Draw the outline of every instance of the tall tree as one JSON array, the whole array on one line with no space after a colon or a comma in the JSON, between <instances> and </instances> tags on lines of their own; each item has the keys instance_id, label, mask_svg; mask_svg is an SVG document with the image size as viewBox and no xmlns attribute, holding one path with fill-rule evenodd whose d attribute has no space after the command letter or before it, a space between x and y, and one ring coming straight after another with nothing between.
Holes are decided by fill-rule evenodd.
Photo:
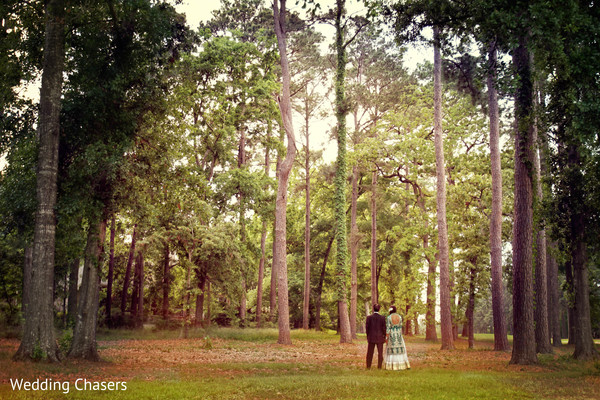
<instances>
[{"instance_id":1,"label":"tall tree","mask_svg":"<svg viewBox=\"0 0 600 400\"><path fill-rule=\"evenodd\" d=\"M370 260L371 274L370 284L371 290L371 303L376 305L379 301L378 281L377 258L377 199L376 195L377 185L377 170L372 171L371 188L371 244L370 248L371 256Z\"/></svg>"},{"instance_id":2,"label":"tall tree","mask_svg":"<svg viewBox=\"0 0 600 400\"><path fill-rule=\"evenodd\" d=\"M266 248L267 226L267 220L263 215L262 220L261 239L260 243L261 255L259 263L258 275L256 309L256 320L257 328L260 328L262 323L263 293L263 284L266 260ZM270 170L270 147L266 145L265 154L265 174L268 178ZM268 131L268 140L270 139L271 135L272 124L269 122Z\"/></svg>"},{"instance_id":3,"label":"tall tree","mask_svg":"<svg viewBox=\"0 0 600 400\"><path fill-rule=\"evenodd\" d=\"M116 218L114 213L111 218L110 233L109 256L109 262L107 280L107 290L105 307L106 313L106 322L109 327L112 327L112 291L114 276L114 271L115 257L114 253L115 247L115 242L114 244L116 229Z\"/></svg>"},{"instance_id":4,"label":"tall tree","mask_svg":"<svg viewBox=\"0 0 600 400\"><path fill-rule=\"evenodd\" d=\"M340 343L348 343L352 342L347 302L346 283L348 273L347 268L346 199L346 116L348 110L345 96L346 54L346 48L343 18L346 12L345 7L345 0L336 0L335 19L336 38L335 42L337 57L335 87L335 111L337 123L337 149L335 187L335 194L336 242L337 246L336 261L336 291L335 295L337 300L340 332Z\"/></svg>"},{"instance_id":5,"label":"tall tree","mask_svg":"<svg viewBox=\"0 0 600 400\"><path fill-rule=\"evenodd\" d=\"M494 351L506 351L509 347L503 309L504 305L504 300L502 274L502 178L500 144L499 115L498 96L496 86L497 53L495 41L489 44L487 85L488 93L488 106L490 130L490 155L492 182L492 209L490 219L490 242L492 289L492 299L494 330Z\"/></svg>"},{"instance_id":6,"label":"tall tree","mask_svg":"<svg viewBox=\"0 0 600 400\"><path fill-rule=\"evenodd\" d=\"M552 352L548 327L548 309L547 256L547 248L545 224L542 217L541 206L543 199L542 173L541 168L540 153L542 150L540 144L544 141L539 137L546 134L538 128L539 123L536 120L536 125L534 131L534 142L536 147L534 151L535 195L535 202L536 212L534 216L535 229L536 233L535 244L535 309L534 313L535 327L536 349L537 353L547 354ZM533 97L538 98L537 90ZM537 101L533 102L537 107Z\"/></svg>"},{"instance_id":7,"label":"tall tree","mask_svg":"<svg viewBox=\"0 0 600 400\"><path fill-rule=\"evenodd\" d=\"M97 227L92 224L89 229L88 234L80 298L78 304L78 317L75 324L73 336L73 340L68 356L74 358L78 358L96 361L100 359L97 349L96 336L99 297L100 271L103 259L102 255L105 238L107 221L103 219L96 223Z\"/></svg>"},{"instance_id":8,"label":"tall tree","mask_svg":"<svg viewBox=\"0 0 600 400\"><path fill-rule=\"evenodd\" d=\"M597 5L578 1L571 1L563 8L557 9L558 2L547 4L546 14L552 17L542 20L550 24L545 30L553 32L553 36L543 43L551 43L547 57L551 71L548 90L549 98L549 122L553 127L558 149L555 162L556 171L554 209L559 212L550 214L560 238L559 246L564 254L564 260L568 294L572 301L573 308L569 316L574 328L569 334L569 344L574 339L574 358L583 360L599 357L591 335L590 292L588 275L589 251L594 248L592 237L597 237L598 227L591 216L598 211L598 203L589 199L598 198L597 187L597 169L589 166L597 163L595 152L599 122L596 113L590 110L598 110L598 78L597 67L600 57L597 50L599 18Z\"/></svg>"},{"instance_id":9,"label":"tall tree","mask_svg":"<svg viewBox=\"0 0 600 400\"><path fill-rule=\"evenodd\" d=\"M290 94L290 86L291 82L286 41L287 34L286 25L286 0L273 1L275 33L277 37L282 73L282 92L278 99L283 125L287 138L287 152L278 169L278 182L276 202L276 219L273 261L273 269L277 271L278 281L278 326L279 330L278 343L283 344L291 344L289 320L288 286L286 258L287 254L286 245L286 214L288 181L296 153L296 146L292 118L292 108Z\"/></svg>"},{"instance_id":10,"label":"tall tree","mask_svg":"<svg viewBox=\"0 0 600 400\"><path fill-rule=\"evenodd\" d=\"M310 232L310 147L308 121L305 121L306 134L305 138L306 138L305 150L306 154L305 165L305 183L306 187L305 192L305 250L304 254L305 262L304 290L303 291L303 329L309 329L309 321L310 317L309 313L310 297L310 276L310 241L311 237Z\"/></svg>"},{"instance_id":11,"label":"tall tree","mask_svg":"<svg viewBox=\"0 0 600 400\"><path fill-rule=\"evenodd\" d=\"M532 256L533 242L533 174L534 156L533 152L534 144L533 138L534 134L533 114L533 87L528 35L524 32L519 38L519 42L513 53L513 63L517 80L515 99L515 123L516 127L515 144L515 180L513 240L513 348L510 362L514 364L529 364L537 362L533 312L534 308L533 293L533 260Z\"/></svg>"},{"instance_id":12,"label":"tall tree","mask_svg":"<svg viewBox=\"0 0 600 400\"><path fill-rule=\"evenodd\" d=\"M440 271L440 298L441 320L442 349L450 350L454 348L454 343L452 331L452 323L450 301L450 273L449 252L448 235L446 215L446 189L445 185L446 179L444 156L442 122L442 114L441 51L440 49L441 43L440 27L434 26L434 127L436 162L437 190L438 255Z\"/></svg>"},{"instance_id":13,"label":"tall tree","mask_svg":"<svg viewBox=\"0 0 600 400\"><path fill-rule=\"evenodd\" d=\"M39 143L36 195L38 203L35 222L32 263L31 289L36 295L30 297L26 315L23 336L20 346L15 355L16 359L34 358L37 348L41 349L45 358L52 361L59 361L59 351L54 334L53 299L55 235L55 218L54 209L56 202L61 99L65 53L65 8L63 0L49 0L45 5L46 19L42 84L40 96Z\"/></svg>"},{"instance_id":14,"label":"tall tree","mask_svg":"<svg viewBox=\"0 0 600 400\"><path fill-rule=\"evenodd\" d=\"M123 282L123 288L121 294L121 301L120 305L121 309L121 313L122 319L125 315L127 304L128 292L131 279L132 268L134 261L136 247L137 231L137 224L134 224L129 252Z\"/></svg>"},{"instance_id":15,"label":"tall tree","mask_svg":"<svg viewBox=\"0 0 600 400\"><path fill-rule=\"evenodd\" d=\"M299 155L304 168L305 208L304 266L303 312L302 323L303 329L309 329L311 289L311 261L310 257L311 249L311 169L317 154L310 149L311 125L312 121L321 109L326 97L322 90L327 78L327 72L325 60L320 54L319 45L325 37L312 29L306 29L297 32L293 35L290 47L292 55L291 62L292 88L294 103L294 109L302 118L301 134L305 140L303 148Z\"/></svg>"}]
</instances>

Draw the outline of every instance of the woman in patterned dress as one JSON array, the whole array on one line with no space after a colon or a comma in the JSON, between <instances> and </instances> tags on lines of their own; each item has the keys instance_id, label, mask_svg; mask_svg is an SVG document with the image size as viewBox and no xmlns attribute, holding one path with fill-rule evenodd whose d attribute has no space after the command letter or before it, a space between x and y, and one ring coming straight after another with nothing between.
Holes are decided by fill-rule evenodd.
<instances>
[{"instance_id":1,"label":"woman in patterned dress","mask_svg":"<svg viewBox=\"0 0 600 400\"><path fill-rule=\"evenodd\" d=\"M386 319L386 350L384 364L384 368L387 370L401 370L410 369L410 365L407 356L406 348L402 333L402 319L400 315L396 313L396 306L391 306L389 310L390 313Z\"/></svg>"}]
</instances>

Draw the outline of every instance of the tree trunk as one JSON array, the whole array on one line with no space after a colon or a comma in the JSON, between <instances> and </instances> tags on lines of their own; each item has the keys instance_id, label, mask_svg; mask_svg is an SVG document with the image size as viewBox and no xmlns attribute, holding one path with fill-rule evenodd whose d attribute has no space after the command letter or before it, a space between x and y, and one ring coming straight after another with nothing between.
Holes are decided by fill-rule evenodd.
<instances>
[{"instance_id":1,"label":"tree trunk","mask_svg":"<svg viewBox=\"0 0 600 400\"><path fill-rule=\"evenodd\" d=\"M535 271L534 275L535 279L535 308L534 313L535 327L536 349L537 353L547 354L552 353L552 349L548 327L548 303L547 280L547 262L546 235L544 227L544 222L539 215L535 220L536 228ZM543 199L542 177L540 159L541 146L537 145L542 142L538 138L538 127L534 126L534 136L533 140L536 145L534 152L534 164L536 177L535 181L536 185L535 189L536 199L534 203L539 207ZM542 214L541 211L535 214Z\"/></svg>"},{"instance_id":2,"label":"tree trunk","mask_svg":"<svg viewBox=\"0 0 600 400\"><path fill-rule=\"evenodd\" d=\"M134 276L134 282L132 295L131 312L136 327L141 327L143 319L143 313L139 311L143 309L143 246L139 249L138 249L135 261Z\"/></svg>"},{"instance_id":3,"label":"tree trunk","mask_svg":"<svg viewBox=\"0 0 600 400\"><path fill-rule=\"evenodd\" d=\"M350 326L351 334L353 339L357 339L357 312L358 290L358 269L357 265L359 236L358 232L357 219L358 180L359 173L357 164L353 166L352 181L351 214L351 236L350 240L351 260L351 290L350 313Z\"/></svg>"},{"instance_id":4,"label":"tree trunk","mask_svg":"<svg viewBox=\"0 0 600 400\"><path fill-rule=\"evenodd\" d=\"M570 256L573 268L574 298L574 308L575 326L574 335L575 348L573 358L580 360L587 360L599 357L595 346L592 331L590 311L589 284L587 262L587 244L585 238L586 210L583 204L570 204ZM569 187L572 195L568 198L572 202L579 202L584 198L583 179L581 168L582 163L578 144L568 143L568 164L570 182Z\"/></svg>"},{"instance_id":5,"label":"tree trunk","mask_svg":"<svg viewBox=\"0 0 600 400\"><path fill-rule=\"evenodd\" d=\"M257 328L260 328L262 323L262 313L263 291L263 284L265 267L266 257L266 247L267 225L266 221L263 217L261 236L261 256L259 264L258 276L257 299L257 307L256 316ZM265 151L265 174L268 178L270 170L270 149L267 144ZM268 128L267 139L271 139L271 132L272 126L269 121Z\"/></svg>"},{"instance_id":6,"label":"tree trunk","mask_svg":"<svg viewBox=\"0 0 600 400\"><path fill-rule=\"evenodd\" d=\"M547 242L546 251L547 279L547 299L548 327L549 335L552 340L553 346L562 346L559 319L560 310L559 297L560 297L558 285L558 264L554 255L557 250L557 244L553 242ZM549 163L548 156L550 152L547 133L540 135L540 144L541 148L539 153L540 159L540 169L542 177L549 177Z\"/></svg>"},{"instance_id":7,"label":"tree trunk","mask_svg":"<svg viewBox=\"0 0 600 400\"><path fill-rule=\"evenodd\" d=\"M116 226L115 216L113 215L111 219L110 236L109 263L107 281L106 304L106 323L109 328L113 326L111 317L112 309L112 292L114 272L114 245Z\"/></svg>"},{"instance_id":8,"label":"tree trunk","mask_svg":"<svg viewBox=\"0 0 600 400\"><path fill-rule=\"evenodd\" d=\"M427 292L426 309L426 340L434 342L438 340L436 326L436 266L437 268L436 261L431 260L430 256L425 256L428 264L427 285L426 294ZM428 231L428 222L427 211L425 207L425 201L422 193L417 193L418 197L418 204L422 211L425 218L425 230ZM422 236L423 248L426 253L429 246L429 234L427 233Z\"/></svg>"},{"instance_id":9,"label":"tree trunk","mask_svg":"<svg viewBox=\"0 0 600 400\"><path fill-rule=\"evenodd\" d=\"M72 261L69 276L69 286L68 309L68 320L73 324L75 321L77 313L78 293L78 286L79 270L80 262L79 258Z\"/></svg>"},{"instance_id":10,"label":"tree trunk","mask_svg":"<svg viewBox=\"0 0 600 400\"><path fill-rule=\"evenodd\" d=\"M246 296L247 288L246 281L244 277L242 277L241 286L241 291L240 306L239 310L240 322L240 327L243 327L242 328L246 326L246 320L247 300Z\"/></svg>"},{"instance_id":11,"label":"tree trunk","mask_svg":"<svg viewBox=\"0 0 600 400\"><path fill-rule=\"evenodd\" d=\"M317 288L317 293L315 309L315 330L320 332L321 328L321 322L320 324L321 316L321 306L322 292L327 263L334 239L336 238L333 234L329 242L325 253L320 275L319 282Z\"/></svg>"},{"instance_id":12,"label":"tree trunk","mask_svg":"<svg viewBox=\"0 0 600 400\"><path fill-rule=\"evenodd\" d=\"M305 254L305 268L303 310L303 329L309 329L309 324L310 316L309 312L310 294L310 281L311 277L310 264L310 214L311 210L310 197L310 157L308 115L305 120L306 134L306 148L305 171L305 183L306 187L305 192Z\"/></svg>"},{"instance_id":13,"label":"tree trunk","mask_svg":"<svg viewBox=\"0 0 600 400\"><path fill-rule=\"evenodd\" d=\"M473 321L475 302L475 283L476 273L474 268L470 268L469 285L469 301L467 307L466 318L467 316L468 336L468 348L473 350L474 346L474 325ZM473 265L476 265L477 260L474 260Z\"/></svg>"},{"instance_id":14,"label":"tree trunk","mask_svg":"<svg viewBox=\"0 0 600 400\"><path fill-rule=\"evenodd\" d=\"M346 203L346 120L347 108L345 94L345 73L347 60L344 43L344 33L342 23L342 17L345 13L345 0L336 0L336 18L335 22L336 32L336 44L337 60L335 90L338 150L336 163L335 186L334 202L337 240L335 291L335 298L337 299L340 331L340 343L352 343L347 305L346 281L348 273L347 268Z\"/></svg>"},{"instance_id":15,"label":"tree trunk","mask_svg":"<svg viewBox=\"0 0 600 400\"><path fill-rule=\"evenodd\" d=\"M124 317L126 311L127 299L129 285L131 278L131 272L135 254L136 236L137 224L135 224L133 230L132 237L126 269L124 279L123 285L123 289L121 295L121 315Z\"/></svg>"},{"instance_id":16,"label":"tree trunk","mask_svg":"<svg viewBox=\"0 0 600 400\"><path fill-rule=\"evenodd\" d=\"M258 278L257 295L257 299L256 320L257 328L261 328L262 322L262 317L263 287L264 273L266 257L266 246L267 224L266 220L263 220L262 224L261 239L261 257L259 263Z\"/></svg>"},{"instance_id":17,"label":"tree trunk","mask_svg":"<svg viewBox=\"0 0 600 400\"><path fill-rule=\"evenodd\" d=\"M376 200L377 178L377 172L375 169L372 173L371 190L372 194L371 195L371 301L372 305L379 303L378 294L377 259L377 215Z\"/></svg>"},{"instance_id":18,"label":"tree trunk","mask_svg":"<svg viewBox=\"0 0 600 400\"><path fill-rule=\"evenodd\" d=\"M442 101L441 66L440 35L439 28L434 27L434 125L436 164L437 186L437 215L438 237L438 248L440 271L440 300L442 344L441 349L454 349L454 339L452 329L452 321L450 301L450 286L449 253L448 237L446 215L446 206L445 167L443 143L442 120Z\"/></svg>"},{"instance_id":19,"label":"tree trunk","mask_svg":"<svg viewBox=\"0 0 600 400\"><path fill-rule=\"evenodd\" d=\"M247 265L246 261L242 257L241 270L241 290L239 314L240 322L240 327L246 327L247 293L246 273ZM240 242L242 247L246 247L245 211L245 198L244 194L241 190L241 187L238 187L239 216L240 232ZM246 160L246 130L243 126L239 131L240 135L238 154L238 169L242 170L245 168ZM242 115L245 111L245 103L243 106Z\"/></svg>"},{"instance_id":20,"label":"tree trunk","mask_svg":"<svg viewBox=\"0 0 600 400\"><path fill-rule=\"evenodd\" d=\"M208 327L211 325L211 283L209 278L207 276L206 281L206 313L205 326Z\"/></svg>"},{"instance_id":21,"label":"tree trunk","mask_svg":"<svg viewBox=\"0 0 600 400\"><path fill-rule=\"evenodd\" d=\"M167 319L169 315L169 305L170 283L170 253L169 244L165 242L164 246L163 257L163 276L162 289L163 293L162 312L162 318Z\"/></svg>"},{"instance_id":22,"label":"tree trunk","mask_svg":"<svg viewBox=\"0 0 600 400\"><path fill-rule=\"evenodd\" d=\"M200 294L197 295L196 300L196 307L195 316L196 324L204 325L204 304L206 285L207 280L205 276L199 278L198 288L200 289Z\"/></svg>"},{"instance_id":23,"label":"tree trunk","mask_svg":"<svg viewBox=\"0 0 600 400\"><path fill-rule=\"evenodd\" d=\"M553 254L553 249L557 248L556 244L552 242L548 244L547 255L548 277L547 281L548 287L548 312L549 330L553 346L557 347L562 346L561 333L559 320L560 314L560 304L559 300L560 296L558 285L558 264Z\"/></svg>"},{"instance_id":24,"label":"tree trunk","mask_svg":"<svg viewBox=\"0 0 600 400\"><path fill-rule=\"evenodd\" d=\"M106 233L107 220L103 219L96 224L90 226L87 241L83 275L76 323L73 333L73 342L69 353L69 357L94 361L98 361L100 358L97 351L96 334L99 302L99 294L100 272L103 259L103 249Z\"/></svg>"},{"instance_id":25,"label":"tree trunk","mask_svg":"<svg viewBox=\"0 0 600 400\"><path fill-rule=\"evenodd\" d=\"M270 293L269 312L269 316L268 320L272 321L276 318L277 312L277 286L278 282L277 275L277 271L274 264L275 246L277 245L277 241L275 239L275 228L277 225L277 212L274 216L273 227L273 242L272 247L273 259L271 265L271 272ZM279 170L280 160L278 160L277 165L276 178L279 182Z\"/></svg>"},{"instance_id":26,"label":"tree trunk","mask_svg":"<svg viewBox=\"0 0 600 400\"><path fill-rule=\"evenodd\" d=\"M513 241L513 348L511 360L511 364L528 364L537 363L534 323L533 276L532 256L533 240L533 169L534 161L533 150L534 146L533 139L534 134L532 121L533 103L533 90L531 74L531 62L528 47L527 38L521 36L519 40L519 44L513 53L513 62L518 81L515 103L516 132L515 139L515 166L514 177L515 181Z\"/></svg>"},{"instance_id":27,"label":"tree trunk","mask_svg":"<svg viewBox=\"0 0 600 400\"><path fill-rule=\"evenodd\" d=\"M277 271L278 307L278 325L279 331L278 344L291 344L289 320L288 286L286 256L286 220L287 192L289 176L292 168L296 153L295 139L292 120L292 112L290 94L290 74L286 46L286 0L279 0L280 8L275 0L273 4L275 28L280 56L280 62L282 70L282 94L279 100L279 105L285 132L287 136L287 150L286 157L280 165L276 202L276 217L275 240L273 260L273 269Z\"/></svg>"},{"instance_id":28,"label":"tree trunk","mask_svg":"<svg viewBox=\"0 0 600 400\"><path fill-rule=\"evenodd\" d=\"M490 153L492 184L492 209L490 219L490 241L493 319L494 331L494 351L505 351L509 349L504 311L504 293L502 277L502 180L501 159L499 139L499 110L496 86L496 52L495 43L491 43L489 50L489 72L487 77L488 101L490 128Z\"/></svg>"},{"instance_id":29,"label":"tree trunk","mask_svg":"<svg viewBox=\"0 0 600 400\"><path fill-rule=\"evenodd\" d=\"M139 292L138 298L139 298L138 304L137 319L137 325L139 328L143 327L144 317L144 259L144 255L143 251L144 247L141 248L138 254L138 259L137 263L139 266L139 275L140 279L138 288Z\"/></svg>"},{"instance_id":30,"label":"tree trunk","mask_svg":"<svg viewBox=\"0 0 600 400\"><path fill-rule=\"evenodd\" d=\"M65 53L64 48L65 44L64 31L65 22L64 15L65 9L63 0L47 0L45 4L45 40L38 130L39 142L36 190L37 207L35 219L30 293L35 295L30 296L26 309L24 330L20 346L15 355L15 359L32 359L40 349L45 358L51 361L58 361L60 356L54 333L53 292L54 272L55 236L56 223L55 218L55 209L57 194L58 151L59 145L61 98Z\"/></svg>"},{"instance_id":31,"label":"tree trunk","mask_svg":"<svg viewBox=\"0 0 600 400\"><path fill-rule=\"evenodd\" d=\"M567 309L568 337L568 345L575 345L575 327L576 315L574 309L574 301L567 301ZM574 291L574 279L572 263L570 258L567 258L564 266L565 274L566 289L566 293L569 299L574 299L575 294Z\"/></svg>"},{"instance_id":32,"label":"tree trunk","mask_svg":"<svg viewBox=\"0 0 600 400\"><path fill-rule=\"evenodd\" d=\"M412 320L408 317L410 312L411 306L410 304L407 304L405 309L405 313L404 334L407 336L412 336L413 329L412 328Z\"/></svg>"},{"instance_id":33,"label":"tree trunk","mask_svg":"<svg viewBox=\"0 0 600 400\"><path fill-rule=\"evenodd\" d=\"M193 263L192 262L192 251L188 249L187 259L186 284L183 308L184 310L184 329L183 334L184 338L188 338L189 325L191 324L191 300L191 289L192 291L191 282L191 271Z\"/></svg>"},{"instance_id":34,"label":"tree trunk","mask_svg":"<svg viewBox=\"0 0 600 400\"><path fill-rule=\"evenodd\" d=\"M27 245L24 250L23 278L23 283L22 306L22 313L24 316L28 315L27 307L30 301L31 291L31 280L33 273L32 264L33 248Z\"/></svg>"}]
</instances>

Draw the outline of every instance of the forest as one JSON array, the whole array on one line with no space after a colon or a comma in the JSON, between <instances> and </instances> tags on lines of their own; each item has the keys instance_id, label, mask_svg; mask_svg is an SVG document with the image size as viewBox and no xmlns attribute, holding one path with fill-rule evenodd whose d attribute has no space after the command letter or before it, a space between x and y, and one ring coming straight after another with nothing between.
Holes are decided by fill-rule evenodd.
<instances>
[{"instance_id":1,"label":"forest","mask_svg":"<svg viewBox=\"0 0 600 400\"><path fill-rule=\"evenodd\" d=\"M14 360L100 359L97 330L179 330L184 338L191 330L212 327L277 330L271 341L290 346L294 330L335 331L341 344L362 339L372 304L395 305L404 319L404 333L452 350L460 336L473 348L476 334L493 334L493 350L510 352L510 364L529 365L568 342L574 360L597 359L600 328L600 167L600 12L597 2L581 0L371 0L299 1L226 0L198 26L190 26L177 3L154 0L4 0L0 6L0 125L0 318L3 335L19 338ZM418 52L417 62L407 56Z\"/></svg>"}]
</instances>

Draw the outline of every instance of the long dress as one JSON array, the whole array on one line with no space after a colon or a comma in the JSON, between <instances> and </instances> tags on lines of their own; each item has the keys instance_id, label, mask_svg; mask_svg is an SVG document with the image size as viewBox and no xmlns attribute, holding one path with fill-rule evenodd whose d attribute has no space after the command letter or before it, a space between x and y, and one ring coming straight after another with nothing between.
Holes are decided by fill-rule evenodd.
<instances>
[{"instance_id":1,"label":"long dress","mask_svg":"<svg viewBox=\"0 0 600 400\"><path fill-rule=\"evenodd\" d=\"M387 370L401 370L410 369L410 366L407 355L406 348L402 333L402 317L395 313L389 315L386 319L386 332L388 336L384 364L384 368ZM393 323L392 319L395 319L397 323Z\"/></svg>"}]
</instances>

